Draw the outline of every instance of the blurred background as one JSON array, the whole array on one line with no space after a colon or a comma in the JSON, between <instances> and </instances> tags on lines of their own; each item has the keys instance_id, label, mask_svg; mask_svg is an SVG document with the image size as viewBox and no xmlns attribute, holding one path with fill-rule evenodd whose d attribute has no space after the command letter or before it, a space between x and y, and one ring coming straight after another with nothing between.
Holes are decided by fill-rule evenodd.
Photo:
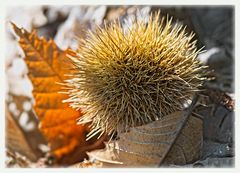
<instances>
[{"instance_id":1,"label":"blurred background","mask_svg":"<svg viewBox=\"0 0 240 173\"><path fill-rule=\"evenodd\" d=\"M31 91L33 87L27 76L27 68L23 59L24 55L16 40L18 40L11 27L10 21L15 23L19 27L23 27L29 31L36 29L39 36L42 36L48 39L52 38L60 48L64 50L69 47L76 50L78 44L76 38L80 37L84 38L86 29L94 30L97 25L103 25L103 21L110 22L118 18L123 23L128 26L130 19L135 17L147 19L150 13L156 11L160 10L162 15L174 16L174 20L186 25L189 32L194 31L195 37L198 41L198 48L204 47L205 52L197 57L205 64L209 65L213 70L214 80L205 84L208 88L221 91L228 94L234 100L234 6L16 6L7 8L6 21L6 54L5 58L6 88L6 140L6 166L11 167L26 167L28 163L35 164L35 166L42 164L39 160L45 156L49 149L45 140L38 129L38 120L32 108L34 101ZM204 144L202 158L195 166L233 166L234 162L234 139L233 128L234 114L220 106L215 108L214 116L210 116L210 109L203 111L204 119Z\"/></svg>"}]
</instances>

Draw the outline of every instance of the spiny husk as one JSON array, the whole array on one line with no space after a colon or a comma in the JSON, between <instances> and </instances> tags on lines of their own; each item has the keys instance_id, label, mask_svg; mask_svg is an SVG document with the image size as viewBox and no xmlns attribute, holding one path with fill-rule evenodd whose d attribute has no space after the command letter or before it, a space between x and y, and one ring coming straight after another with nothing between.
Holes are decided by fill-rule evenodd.
<instances>
[{"instance_id":1,"label":"spiny husk","mask_svg":"<svg viewBox=\"0 0 240 173\"><path fill-rule=\"evenodd\" d=\"M114 22L109 26L99 27L94 33L89 31L87 39L81 41L78 51L76 56L70 56L76 67L76 74L73 75L73 79L66 81L69 88L68 92L70 96L68 100L73 108L82 110L84 114L80 119L80 123L91 122L91 130L89 137L99 134L107 133L110 134L117 131L125 131L132 127L145 124L158 119L175 111L183 109L183 104L188 100L192 98L193 93L199 89L205 78L203 72L204 68L196 58L200 51L196 47L196 41L192 41L194 34L186 34L184 26L177 24L172 25L172 19L169 20L157 13L151 16L147 25L142 21L136 20L128 29L124 29L119 22Z\"/></svg>"}]
</instances>

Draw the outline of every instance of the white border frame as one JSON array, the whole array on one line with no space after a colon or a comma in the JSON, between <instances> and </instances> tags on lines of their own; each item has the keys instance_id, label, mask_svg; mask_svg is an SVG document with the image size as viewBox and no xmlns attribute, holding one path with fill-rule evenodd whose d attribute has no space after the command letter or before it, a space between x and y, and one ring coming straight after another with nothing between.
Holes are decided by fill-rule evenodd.
<instances>
[{"instance_id":1,"label":"white border frame","mask_svg":"<svg viewBox=\"0 0 240 173\"><path fill-rule=\"evenodd\" d=\"M1 89L0 96L0 112L1 118L0 125L1 129L0 134L0 146L1 144L0 152L1 168L0 172L15 172L24 173L36 171L37 172L47 171L48 172L78 172L112 172L124 172L128 171L135 172L144 172L148 171L159 172L165 171L172 172L193 172L214 171L223 172L227 171L232 172L240 172L239 168L240 168L239 163L240 159L239 156L240 152L239 147L239 135L240 119L238 115L239 111L239 93L238 89L239 83L239 78L238 74L240 74L238 66L239 66L239 61L240 55L239 51L240 47L239 40L240 23L239 19L240 15L240 1L236 0L213 0L203 1L185 0L181 1L171 0L123 0L119 1L113 0L112 1L108 0L67 0L0 0L0 19L1 23L0 28L0 51L1 57L0 59L1 69L0 85ZM103 168L99 169L93 168L35 168L34 170L30 168L5 168L5 102L5 81L6 83L5 74L5 51L7 50L5 46L5 28L4 24L7 6L18 5L22 5L26 6L33 5L59 5L59 3L69 5L102 5L100 4L109 5L150 5L235 5L235 71L235 96L236 100L235 127L235 168L211 168L211 170L208 168L188 168L184 169L180 168L135 168L131 169L119 168L113 168L109 169Z\"/></svg>"}]
</instances>

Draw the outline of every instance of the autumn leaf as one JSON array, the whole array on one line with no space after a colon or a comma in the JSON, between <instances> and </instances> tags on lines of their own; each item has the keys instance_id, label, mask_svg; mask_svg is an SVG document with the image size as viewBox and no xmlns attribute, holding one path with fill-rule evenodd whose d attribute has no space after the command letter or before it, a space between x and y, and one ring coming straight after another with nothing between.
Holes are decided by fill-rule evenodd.
<instances>
[{"instance_id":1,"label":"autumn leaf","mask_svg":"<svg viewBox=\"0 0 240 173\"><path fill-rule=\"evenodd\" d=\"M179 135L176 135L177 131L177 128L183 117L183 112L179 112L172 114L167 118L163 118L163 120L159 120L149 124L133 129L129 132L121 135L119 140L115 141L115 143L108 144L106 148L102 150L96 150L88 153L88 154L92 160L97 160L103 163L103 167L157 167L161 165L182 165L194 162L200 157L200 152L202 144L202 121L194 116L191 116L186 123L185 127L182 129Z\"/></svg>"},{"instance_id":2,"label":"autumn leaf","mask_svg":"<svg viewBox=\"0 0 240 173\"><path fill-rule=\"evenodd\" d=\"M96 150L88 153L90 158L98 160L102 162L104 167L155 167L172 164L175 165L181 165L191 163L195 161L200 158L200 153L203 141L202 136L202 120L197 117L193 116L192 111L192 107L188 110L175 112L161 119L145 125L133 128L129 132L120 134L119 139L113 143L108 145L105 149L101 150Z\"/></svg>"},{"instance_id":3,"label":"autumn leaf","mask_svg":"<svg viewBox=\"0 0 240 173\"><path fill-rule=\"evenodd\" d=\"M90 140L92 141L87 141L85 136L88 131L88 127L83 125L77 125L75 120L81 116L81 112L75 110L69 107L68 103L61 102L69 97L58 92L62 90L62 86L56 83L62 83L67 79L66 74L69 74L72 64L67 61L66 54L69 50L63 51L57 47L53 40L48 41L43 38L39 38L36 33L36 31L29 33L24 28L19 28L14 24L12 24L15 32L20 38L19 43L25 54L25 58L24 59L28 68L28 75L33 85L33 91L32 91L35 101L34 109L40 121L39 128L47 140L53 154L58 162L71 163L82 160L86 155L86 151L97 148L102 147L102 141Z\"/></svg>"}]
</instances>

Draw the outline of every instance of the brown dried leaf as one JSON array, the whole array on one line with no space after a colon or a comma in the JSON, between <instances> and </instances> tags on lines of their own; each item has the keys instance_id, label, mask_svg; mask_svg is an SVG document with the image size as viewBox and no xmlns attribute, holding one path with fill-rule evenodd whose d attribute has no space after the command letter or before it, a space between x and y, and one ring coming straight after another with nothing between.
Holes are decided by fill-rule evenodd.
<instances>
[{"instance_id":1,"label":"brown dried leaf","mask_svg":"<svg viewBox=\"0 0 240 173\"><path fill-rule=\"evenodd\" d=\"M34 113L32 107L31 98L27 96L21 95L17 95L10 93L9 93L8 97L10 97L6 100L6 104L9 109L9 111L15 121L17 125L25 136L27 137L26 139L31 148L33 149L34 153L37 157L38 158L42 156L43 155L43 151L39 148L39 144L46 144L46 142L43 137L37 126L38 122L37 118Z\"/></svg>"},{"instance_id":2,"label":"brown dried leaf","mask_svg":"<svg viewBox=\"0 0 240 173\"><path fill-rule=\"evenodd\" d=\"M89 158L94 158L104 163L102 167L156 167L162 165L174 164L178 165L190 163L196 161L200 157L200 153L202 145L202 120L194 116L186 117L187 111L183 111L181 112L176 112L167 116L162 119L149 124L131 129L128 133L121 134L119 140L113 144L108 145L108 147L104 150L94 151L87 154L91 157ZM185 123L185 118L187 118ZM107 154L109 152L112 154ZM180 128L178 127L183 126Z\"/></svg>"},{"instance_id":3,"label":"brown dried leaf","mask_svg":"<svg viewBox=\"0 0 240 173\"><path fill-rule=\"evenodd\" d=\"M184 127L181 131L175 142L166 157L162 164L165 165L173 164L176 165L182 165L186 164L191 163L199 159L201 155L201 151L203 143L202 127L203 123L202 120L197 117L193 116L190 116L186 123Z\"/></svg>"},{"instance_id":4,"label":"brown dried leaf","mask_svg":"<svg viewBox=\"0 0 240 173\"><path fill-rule=\"evenodd\" d=\"M13 117L10 113L7 108L5 108L6 114L6 147L13 152L18 152L23 155L28 157L30 160L35 161L37 160L37 158L36 154L29 144L24 133L19 126Z\"/></svg>"}]
</instances>

